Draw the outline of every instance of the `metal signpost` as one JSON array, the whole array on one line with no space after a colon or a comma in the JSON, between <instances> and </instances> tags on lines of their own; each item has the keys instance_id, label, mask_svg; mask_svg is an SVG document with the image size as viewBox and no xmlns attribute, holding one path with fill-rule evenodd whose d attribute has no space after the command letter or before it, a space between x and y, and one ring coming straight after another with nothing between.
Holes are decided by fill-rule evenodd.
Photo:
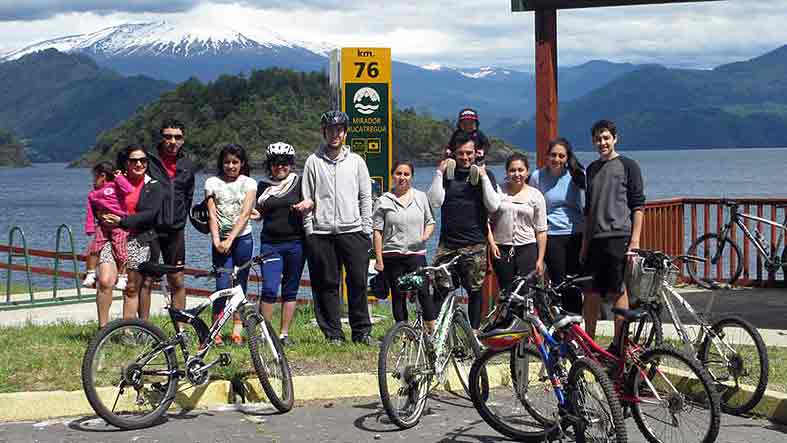
<instances>
[{"instance_id":1,"label":"metal signpost","mask_svg":"<svg viewBox=\"0 0 787 443\"><path fill-rule=\"evenodd\" d=\"M346 141L353 151L365 158L371 177L375 184L373 191L379 194L389 190L390 182L389 178L392 161L392 141L391 52L390 48L342 48L340 53L337 51L332 54L330 71L332 90L332 104L348 114L350 121Z\"/></svg>"}]
</instances>

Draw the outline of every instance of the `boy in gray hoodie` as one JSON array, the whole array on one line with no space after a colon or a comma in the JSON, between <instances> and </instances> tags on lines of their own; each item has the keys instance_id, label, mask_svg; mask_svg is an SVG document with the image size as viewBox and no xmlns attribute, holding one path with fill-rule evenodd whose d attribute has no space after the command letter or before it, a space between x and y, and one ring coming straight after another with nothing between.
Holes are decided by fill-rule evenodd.
<instances>
[{"instance_id":1,"label":"boy in gray hoodie","mask_svg":"<svg viewBox=\"0 0 787 443\"><path fill-rule=\"evenodd\" d=\"M310 155L305 164L302 182L303 200L315 202L313 210L304 216L307 258L314 298L314 309L317 322L328 341L333 344L342 344L345 340L340 321L339 298L340 269L343 264L347 273L346 280L348 291L348 312L353 342L371 345L371 324L367 307L367 278L372 228L372 205L370 176L365 161L343 144L349 120L345 113L338 111L328 111L321 116L322 133L325 140L316 153Z\"/></svg>"}]
</instances>

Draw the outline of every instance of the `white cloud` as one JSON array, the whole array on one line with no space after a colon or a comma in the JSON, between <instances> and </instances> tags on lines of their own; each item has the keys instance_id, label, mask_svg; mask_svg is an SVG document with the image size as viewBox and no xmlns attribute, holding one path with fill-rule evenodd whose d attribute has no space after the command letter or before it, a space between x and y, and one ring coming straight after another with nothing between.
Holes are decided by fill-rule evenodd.
<instances>
[{"instance_id":1,"label":"white cloud","mask_svg":"<svg viewBox=\"0 0 787 443\"><path fill-rule=\"evenodd\" d=\"M178 0L166 9L186 12L162 13L160 7L141 8L121 7L121 2L95 0L105 6L94 12L57 13L70 10L62 5L45 12L28 11L27 16L53 17L43 20L3 22L0 49L11 49L48 38L90 31L117 24L165 18L193 26L225 26L244 32L250 36L270 30L291 39L328 43L337 46L390 46L396 59L417 64L439 63L451 66L471 66L494 65L533 67L533 15L529 13L511 13L509 0L481 0L373 2L349 0L237 1L216 0L212 3ZM704 68L752 57L787 43L787 27L784 22L787 0L748 0L573 10L560 11L558 19L559 63L572 66L593 59ZM91 5L90 1L64 2L37 0L30 4L56 4ZM0 14L4 9L10 2L0 0Z\"/></svg>"}]
</instances>

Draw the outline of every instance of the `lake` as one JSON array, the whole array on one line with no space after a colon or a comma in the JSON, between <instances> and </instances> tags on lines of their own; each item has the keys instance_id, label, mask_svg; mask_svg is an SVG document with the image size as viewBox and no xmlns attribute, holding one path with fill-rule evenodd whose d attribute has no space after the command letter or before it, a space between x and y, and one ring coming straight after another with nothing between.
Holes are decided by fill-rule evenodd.
<instances>
[{"instance_id":1,"label":"lake","mask_svg":"<svg viewBox=\"0 0 787 443\"><path fill-rule=\"evenodd\" d=\"M781 149L760 149L641 151L620 152L640 162L645 182L645 192L648 200L678 197L787 197L787 175L785 171L787 148ZM13 225L23 228L29 248L55 250L55 232L60 224L67 224L73 230L77 251L81 253L86 249L87 239L83 231L87 193L93 184L90 169L69 169L63 164L36 164L31 167L18 169L0 168L0 243L8 244L8 231ZM206 268L210 266L210 239L189 227L187 231L187 262L190 267ZM415 186L426 192L433 174L434 167L422 166L416 170ZM578 156L586 167L597 155L592 152L579 152ZM195 196L201 196L206 174L198 174ZM35 284L41 287L51 287L51 277L36 277ZM492 169L498 179L503 177L503 165L492 165ZM34 259L32 263L52 267L52 259ZM23 273L13 272L14 281L24 281ZM259 226L255 224L255 243L258 238ZM429 249L435 250L436 234ZM65 261L66 271L71 264ZM8 259L4 254L1 258L4 262ZM261 174L251 174L257 178ZM5 271L0 276L5 279Z\"/></svg>"}]
</instances>

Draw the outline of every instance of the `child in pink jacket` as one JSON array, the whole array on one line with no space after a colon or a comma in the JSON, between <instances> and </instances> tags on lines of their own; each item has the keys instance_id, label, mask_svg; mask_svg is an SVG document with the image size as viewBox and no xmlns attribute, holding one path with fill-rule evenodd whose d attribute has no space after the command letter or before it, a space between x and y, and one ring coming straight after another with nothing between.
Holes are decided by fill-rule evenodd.
<instances>
[{"instance_id":1,"label":"child in pink jacket","mask_svg":"<svg viewBox=\"0 0 787 443\"><path fill-rule=\"evenodd\" d=\"M101 162L93 168L94 182L94 190L88 194L87 214L85 232L89 233L94 232L95 236L90 246L89 254L99 256L107 242L111 242L111 248L118 270L119 275L116 288L121 290L125 289L127 280L126 271L126 264L128 259L127 244L128 232L119 227L108 228L96 223L101 220L102 216L109 213L123 217L128 216L125 201L126 195L134 189L120 171L115 171L112 164L108 162Z\"/></svg>"}]
</instances>

